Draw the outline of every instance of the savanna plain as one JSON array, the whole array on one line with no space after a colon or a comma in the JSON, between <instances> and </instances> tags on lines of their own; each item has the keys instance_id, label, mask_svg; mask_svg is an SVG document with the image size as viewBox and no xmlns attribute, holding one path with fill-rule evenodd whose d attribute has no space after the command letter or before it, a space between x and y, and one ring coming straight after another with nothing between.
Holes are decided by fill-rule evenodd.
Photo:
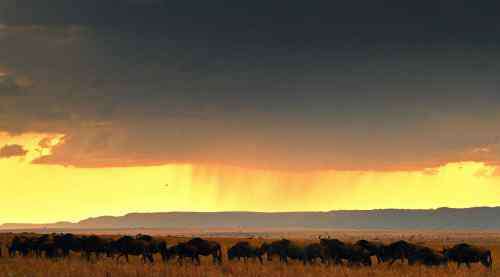
<instances>
[{"instance_id":1,"label":"savanna plain","mask_svg":"<svg viewBox=\"0 0 500 277\"><path fill-rule=\"evenodd\" d=\"M427 231L351 231L347 230L331 231L307 232L262 232L253 234L223 233L214 233L196 234L202 237L219 242L223 247L224 257L222 265L213 265L210 257L203 257L199 266L186 262L181 265L174 260L164 264L159 256L155 256L155 263L151 264L143 263L139 257L132 257L128 264L124 259L119 262L111 258L93 259L89 262L77 253L72 253L69 259L51 259L31 257L8 257L5 247L16 234L10 233L0 234L0 240L3 246L3 255L0 259L0 277L34 276L59 277L102 276L106 277L145 276L151 277L170 276L197 276L201 277L230 276L252 277L257 276L351 276L355 277L368 276L394 277L399 276L428 276L432 277L443 276L471 277L478 276L500 276L500 232L449 232L441 231L437 232ZM398 261L390 267L387 263L379 264L374 258L372 267L323 265L319 262L312 265L304 265L300 262L290 261L288 265L282 264L276 258L271 262L264 260L264 264L260 264L257 260L241 261L228 261L226 251L238 241L248 241L255 246L281 238L285 237L299 244L318 242L318 235L335 237L348 242L353 242L359 239L377 240L386 243L402 239L430 247L439 250L446 246L464 242L490 249L493 257L493 265L491 269L487 269L480 264L473 264L470 269L464 266L459 268L455 263L450 263L446 266L428 267L421 265L409 266ZM151 232L156 237L164 240L170 245L191 239L195 234L191 233L171 235L158 231ZM116 238L121 235L106 233L101 235ZM148 233L146 229L140 232Z\"/></svg>"}]
</instances>

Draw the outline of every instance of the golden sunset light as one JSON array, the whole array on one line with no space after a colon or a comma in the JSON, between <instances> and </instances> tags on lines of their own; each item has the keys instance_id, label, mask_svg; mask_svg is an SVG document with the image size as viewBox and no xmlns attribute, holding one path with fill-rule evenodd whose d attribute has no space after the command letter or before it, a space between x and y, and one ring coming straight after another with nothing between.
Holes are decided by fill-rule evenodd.
<instances>
[{"instance_id":1,"label":"golden sunset light","mask_svg":"<svg viewBox=\"0 0 500 277\"><path fill-rule=\"evenodd\" d=\"M439 167L416 171L346 171L324 170L295 173L283 171L250 169L220 165L174 164L159 166L139 166L120 168L76 168L72 166L30 164L40 155L50 155L50 147L57 145L62 135L46 134L29 134L18 136L10 136L3 134L0 140L0 145L20 144L29 152L23 157L13 157L0 160L0 166L4 188L0 209L12 211L3 215L0 221L4 223L17 221L42 223L62 220L75 221L88 217L104 215L121 215L132 212L174 211L304 211L352 210L392 208L396 207L408 209L447 207L494 206L500 204L498 184L500 180L496 167L477 162L466 162L450 163ZM19 206L20 198L24 204ZM40 152L41 145L45 147Z\"/></svg>"}]
</instances>

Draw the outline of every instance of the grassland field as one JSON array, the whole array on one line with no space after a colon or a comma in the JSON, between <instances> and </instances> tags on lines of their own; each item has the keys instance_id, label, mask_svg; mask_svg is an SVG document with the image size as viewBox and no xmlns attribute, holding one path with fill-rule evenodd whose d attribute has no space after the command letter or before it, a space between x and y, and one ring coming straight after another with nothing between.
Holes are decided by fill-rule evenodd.
<instances>
[{"instance_id":1,"label":"grassland field","mask_svg":"<svg viewBox=\"0 0 500 277\"><path fill-rule=\"evenodd\" d=\"M262 276L309 276L313 277L332 276L351 276L355 277L368 276L394 277L398 276L427 276L431 277L446 276L468 277L481 276L500 276L500 232L488 232L404 231L351 231L347 230L337 231L326 230L318 231L290 231L254 232L250 239L249 232L245 232L239 238L237 232L230 232L231 236L223 236L228 232L213 232L201 234L189 233L182 235L178 233L174 236L151 230L128 230L120 234L151 233L164 239L171 245L181 241L185 241L196 235L218 241L223 247L225 251L236 242L242 240L247 240L256 245L282 237L290 238L301 245L317 241L318 235L335 237L345 241L355 241L362 238L378 240L388 242L403 239L428 246L437 249L457 243L464 242L488 248L493 252L493 268L489 270L476 263L469 269L465 267L457 268L456 264L451 263L447 266L431 268L419 265L411 266L397 262L393 266L375 263L370 267L326 266L322 264L308 265L293 261L286 265L280 264L276 258L271 262L266 262L262 265L257 261L242 262L225 260L221 266L213 265L210 257L203 257L201 266L196 266L190 263L178 264L174 261L164 264L157 256L155 264L145 264L138 258L134 256L128 264L123 260L119 262L109 258L102 258L88 262L75 253L69 259L49 260L44 258L26 257L6 257L6 251L5 247L15 234L11 233L0 233L0 241L3 246L3 256L0 260L0 277L35 277L42 276L47 277L114 276L118 277L133 276L157 277L164 276L204 276L208 277L223 276L253 277ZM108 232L99 235L117 237L121 235Z\"/></svg>"}]
</instances>

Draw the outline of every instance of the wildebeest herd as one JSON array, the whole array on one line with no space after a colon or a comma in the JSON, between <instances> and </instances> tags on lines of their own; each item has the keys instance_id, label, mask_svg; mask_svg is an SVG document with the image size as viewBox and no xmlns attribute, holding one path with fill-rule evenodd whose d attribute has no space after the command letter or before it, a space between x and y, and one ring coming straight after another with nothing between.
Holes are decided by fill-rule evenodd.
<instances>
[{"instance_id":1,"label":"wildebeest herd","mask_svg":"<svg viewBox=\"0 0 500 277\"><path fill-rule=\"evenodd\" d=\"M319 241L304 245L285 239L262 243L260 246L254 246L248 240L237 242L227 250L227 257L230 261L254 259L262 263L278 258L280 262L286 264L291 260L295 260L307 265L317 263L328 265L372 266L372 258L379 263L386 263L390 266L397 261L411 265L439 266L454 262L460 267L463 263L469 268L471 263L480 263L488 268L492 268L492 255L490 250L464 243L459 244L439 251L431 248L402 240L386 244L376 241L359 240L355 243L344 242L337 239L319 237ZM156 255L160 256L162 261L166 263L173 259L180 264L187 260L195 265L200 265L200 256L211 256L214 264L223 264L223 253L221 245L217 242L200 238L195 238L169 246L165 240L147 235L125 236L115 239L93 235L86 236L67 233L65 234L23 235L16 235L6 246L9 256L35 257L52 259L69 257L71 253L79 253L81 257L89 261L94 261L101 258L129 261L129 256L139 256L144 263L154 263ZM2 254L0 245L0 258Z\"/></svg>"}]
</instances>

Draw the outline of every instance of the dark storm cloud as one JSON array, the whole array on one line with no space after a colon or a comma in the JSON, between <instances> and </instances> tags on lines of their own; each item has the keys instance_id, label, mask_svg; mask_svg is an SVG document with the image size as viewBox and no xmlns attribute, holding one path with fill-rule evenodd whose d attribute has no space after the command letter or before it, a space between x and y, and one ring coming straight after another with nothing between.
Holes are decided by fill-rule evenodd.
<instances>
[{"instance_id":1,"label":"dark storm cloud","mask_svg":"<svg viewBox=\"0 0 500 277\"><path fill-rule=\"evenodd\" d=\"M29 152L22 147L24 146L14 144L12 145L6 145L0 148L0 159L24 156Z\"/></svg>"},{"instance_id":2,"label":"dark storm cloud","mask_svg":"<svg viewBox=\"0 0 500 277\"><path fill-rule=\"evenodd\" d=\"M448 1L324 1L306 4L297 1L251 1L244 4L232 1L90 0L52 0L51 5L33 0L9 0L0 2L0 68L9 69L8 81L0 84L0 129L16 133L31 131L62 133L67 135L64 143L56 147L51 155L36 162L68 164L79 166L113 166L161 164L171 162L213 162L265 168L309 168L379 169L422 168L460 160L482 160L494 163L500 159L497 151L481 152L500 132L498 125L500 98L498 75L500 71L500 24L496 13L500 10L494 2ZM19 80L31 80L18 94Z\"/></svg>"}]
</instances>

